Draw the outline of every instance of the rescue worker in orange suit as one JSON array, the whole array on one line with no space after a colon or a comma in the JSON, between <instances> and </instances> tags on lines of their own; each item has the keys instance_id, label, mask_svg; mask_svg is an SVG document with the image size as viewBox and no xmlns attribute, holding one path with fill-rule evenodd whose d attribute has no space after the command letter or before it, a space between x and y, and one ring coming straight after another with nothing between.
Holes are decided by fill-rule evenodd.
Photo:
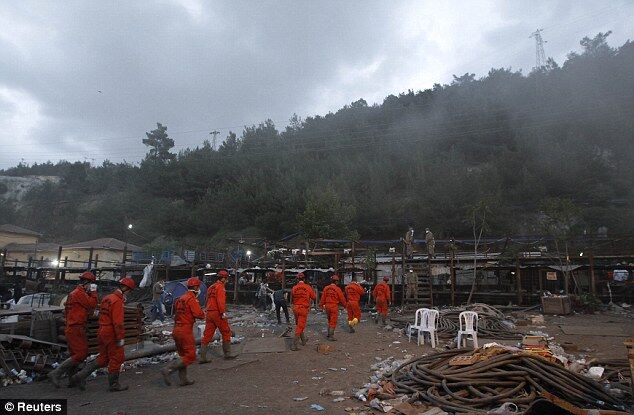
<instances>
[{"instance_id":1,"label":"rescue worker in orange suit","mask_svg":"<svg viewBox=\"0 0 634 415\"><path fill-rule=\"evenodd\" d=\"M228 271L222 270L218 272L218 280L208 288L207 292L206 315L206 324L201 343L201 355L198 363L206 363L210 361L207 357L208 349L208 344L211 342L217 328L220 332L222 339L222 348L225 359L232 359L236 357L231 354L231 330L227 320L226 311L226 294L225 285L229 276Z\"/></svg>"},{"instance_id":2,"label":"rescue worker in orange suit","mask_svg":"<svg viewBox=\"0 0 634 415\"><path fill-rule=\"evenodd\" d=\"M327 340L332 341L337 341L334 337L338 317L339 305L340 303L343 307L347 307L347 303L342 291L337 284L339 280L339 276L335 274L331 276L331 284L330 284L324 288L319 305L323 309L326 311L328 319L328 331Z\"/></svg>"},{"instance_id":3,"label":"rescue worker in orange suit","mask_svg":"<svg viewBox=\"0 0 634 415\"><path fill-rule=\"evenodd\" d=\"M205 315L199 303L198 298L201 281L196 277L192 277L187 280L187 285L188 291L177 299L174 303L174 328L172 333L180 358L174 361L161 371L166 385L171 385L170 374L177 370L181 386L191 385L195 382L187 379L187 367L196 360L196 346L193 331L193 326L196 319L204 319Z\"/></svg>"},{"instance_id":4,"label":"rescue worker in orange suit","mask_svg":"<svg viewBox=\"0 0 634 415\"><path fill-rule=\"evenodd\" d=\"M79 277L80 281L79 285L68 295L65 307L65 319L66 323L65 334L69 350L71 357L65 361L48 375L55 387L60 388L60 379L64 374L68 374L69 381L76 372L79 365L83 363L88 355L88 343L86 329L88 317L93 314L96 307L98 299L97 295L96 276L88 270ZM69 382L69 388L75 385L71 382Z\"/></svg>"},{"instance_id":5,"label":"rescue worker in orange suit","mask_svg":"<svg viewBox=\"0 0 634 415\"><path fill-rule=\"evenodd\" d=\"M388 276L384 276L383 281L377 284L374 289L372 293L376 304L376 308L378 315L381 319L383 325L385 326L388 312L388 307L391 302L391 295L389 286L386 282L390 280Z\"/></svg>"},{"instance_id":6,"label":"rescue worker in orange suit","mask_svg":"<svg viewBox=\"0 0 634 415\"><path fill-rule=\"evenodd\" d=\"M354 280L345 287L345 292L347 300L347 311L349 330L353 334L355 331L354 326L358 324L360 320L361 316L360 301L361 297L365 294L365 290L361 286L359 283Z\"/></svg>"},{"instance_id":7,"label":"rescue worker in orange suit","mask_svg":"<svg viewBox=\"0 0 634 415\"><path fill-rule=\"evenodd\" d=\"M120 369L125 360L124 348L125 340L124 317L124 305L126 293L134 289L136 284L130 277L124 277L118 281L120 286L112 293L104 297L100 304L99 311L99 328L97 333L98 343L98 356L92 364L88 364L72 378L82 390L85 390L85 380L96 368L108 366L109 392L127 391L128 386L122 386L119 382Z\"/></svg>"},{"instance_id":8,"label":"rescue worker in orange suit","mask_svg":"<svg viewBox=\"0 0 634 415\"><path fill-rule=\"evenodd\" d=\"M303 346L307 345L307 339L304 333L311 302L316 300L316 296L315 292L311 286L305 282L305 275L302 273L298 273L296 277L298 281L291 290L292 304L296 325L294 338L290 349L297 352L300 339Z\"/></svg>"}]
</instances>

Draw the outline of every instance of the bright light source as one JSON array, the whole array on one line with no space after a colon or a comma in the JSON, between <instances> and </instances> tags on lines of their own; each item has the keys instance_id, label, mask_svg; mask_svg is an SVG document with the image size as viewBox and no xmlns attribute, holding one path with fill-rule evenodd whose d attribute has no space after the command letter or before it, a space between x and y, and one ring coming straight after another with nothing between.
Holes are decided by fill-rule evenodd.
<instances>
[{"instance_id":1,"label":"bright light source","mask_svg":"<svg viewBox=\"0 0 634 415\"><path fill-rule=\"evenodd\" d=\"M580 252L579 255L581 258L583 256L583 252Z\"/></svg>"},{"instance_id":2,"label":"bright light source","mask_svg":"<svg viewBox=\"0 0 634 415\"><path fill-rule=\"evenodd\" d=\"M51 263L53 267L57 267L59 265L59 261L57 260L53 260Z\"/></svg>"},{"instance_id":3,"label":"bright light source","mask_svg":"<svg viewBox=\"0 0 634 415\"><path fill-rule=\"evenodd\" d=\"M248 250L247 252L246 250L246 255L249 256L253 255L252 254L252 251Z\"/></svg>"},{"instance_id":4,"label":"bright light source","mask_svg":"<svg viewBox=\"0 0 634 415\"><path fill-rule=\"evenodd\" d=\"M132 223L131 225L130 223L128 226L128 230L129 228L131 230L133 227Z\"/></svg>"}]
</instances>

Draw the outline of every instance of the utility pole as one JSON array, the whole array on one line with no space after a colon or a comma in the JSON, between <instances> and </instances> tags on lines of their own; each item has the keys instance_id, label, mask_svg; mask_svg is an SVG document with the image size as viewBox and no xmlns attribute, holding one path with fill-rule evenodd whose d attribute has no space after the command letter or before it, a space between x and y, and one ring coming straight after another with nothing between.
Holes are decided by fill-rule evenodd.
<instances>
[{"instance_id":1,"label":"utility pole","mask_svg":"<svg viewBox=\"0 0 634 415\"><path fill-rule=\"evenodd\" d=\"M544 43L541 33L544 29L538 29L530 35L529 38L535 38L536 48L536 64L535 69L538 69L546 65L546 61L544 49Z\"/></svg>"},{"instance_id":2,"label":"utility pole","mask_svg":"<svg viewBox=\"0 0 634 415\"><path fill-rule=\"evenodd\" d=\"M216 130L213 131L208 134L212 135L212 149L215 150L216 150L216 136L221 133L220 132Z\"/></svg>"}]
</instances>

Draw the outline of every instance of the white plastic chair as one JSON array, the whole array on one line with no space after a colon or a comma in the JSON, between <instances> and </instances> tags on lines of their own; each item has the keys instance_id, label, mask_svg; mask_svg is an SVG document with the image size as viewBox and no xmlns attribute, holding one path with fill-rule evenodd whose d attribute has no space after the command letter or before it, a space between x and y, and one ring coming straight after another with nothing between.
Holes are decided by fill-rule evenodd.
<instances>
[{"instance_id":1,"label":"white plastic chair","mask_svg":"<svg viewBox=\"0 0 634 415\"><path fill-rule=\"evenodd\" d=\"M424 345L424 333L429 333L431 342L432 348L436 348L438 341L437 331L439 318L439 313L437 310L429 309L423 313L423 323L419 330L419 337L422 332L423 342Z\"/></svg>"},{"instance_id":2,"label":"white plastic chair","mask_svg":"<svg viewBox=\"0 0 634 415\"><path fill-rule=\"evenodd\" d=\"M410 325L409 330L408 337L408 341L411 342L412 331L415 330L417 334L417 344L420 345L420 328L422 327L424 319L424 313L430 309L425 308L421 308L416 310L415 317L415 321L413 325Z\"/></svg>"},{"instance_id":3,"label":"white plastic chair","mask_svg":"<svg viewBox=\"0 0 634 415\"><path fill-rule=\"evenodd\" d=\"M473 342L474 348L478 348L477 331L478 313L471 311L464 311L459 314L459 322L458 341L457 348L466 347L467 338L470 334ZM462 345L464 340L464 346Z\"/></svg>"}]
</instances>

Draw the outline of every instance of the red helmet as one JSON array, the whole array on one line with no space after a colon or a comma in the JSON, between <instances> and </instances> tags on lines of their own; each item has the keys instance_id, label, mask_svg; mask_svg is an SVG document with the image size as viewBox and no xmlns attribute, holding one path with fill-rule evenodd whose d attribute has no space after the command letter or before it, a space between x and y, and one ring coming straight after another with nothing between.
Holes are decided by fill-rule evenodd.
<instances>
[{"instance_id":1,"label":"red helmet","mask_svg":"<svg viewBox=\"0 0 634 415\"><path fill-rule=\"evenodd\" d=\"M385 282L389 281L390 277L388 276L384 276L383 279L383 281L387 281Z\"/></svg>"},{"instance_id":2,"label":"red helmet","mask_svg":"<svg viewBox=\"0 0 634 415\"><path fill-rule=\"evenodd\" d=\"M222 270L217 273L218 278L227 278L229 277L229 273L225 270Z\"/></svg>"},{"instance_id":3,"label":"red helmet","mask_svg":"<svg viewBox=\"0 0 634 415\"><path fill-rule=\"evenodd\" d=\"M334 281L339 281L340 279L340 278L337 274L333 274L331 277L331 281L336 282Z\"/></svg>"},{"instance_id":4,"label":"red helmet","mask_svg":"<svg viewBox=\"0 0 634 415\"><path fill-rule=\"evenodd\" d=\"M192 277L187 280L186 284L188 288L196 288L200 286L201 282L199 278L195 277Z\"/></svg>"},{"instance_id":5,"label":"red helmet","mask_svg":"<svg viewBox=\"0 0 634 415\"><path fill-rule=\"evenodd\" d=\"M131 290L135 288L136 284L135 284L134 280L128 277L124 277L119 280L119 284L129 288Z\"/></svg>"},{"instance_id":6,"label":"red helmet","mask_svg":"<svg viewBox=\"0 0 634 415\"><path fill-rule=\"evenodd\" d=\"M96 277L95 276L92 272L88 271L86 271L79 276L80 280L86 280L91 282L95 282L96 281Z\"/></svg>"},{"instance_id":7,"label":"red helmet","mask_svg":"<svg viewBox=\"0 0 634 415\"><path fill-rule=\"evenodd\" d=\"M301 272L297 274L296 278L301 280L305 278L305 277L304 273Z\"/></svg>"}]
</instances>

